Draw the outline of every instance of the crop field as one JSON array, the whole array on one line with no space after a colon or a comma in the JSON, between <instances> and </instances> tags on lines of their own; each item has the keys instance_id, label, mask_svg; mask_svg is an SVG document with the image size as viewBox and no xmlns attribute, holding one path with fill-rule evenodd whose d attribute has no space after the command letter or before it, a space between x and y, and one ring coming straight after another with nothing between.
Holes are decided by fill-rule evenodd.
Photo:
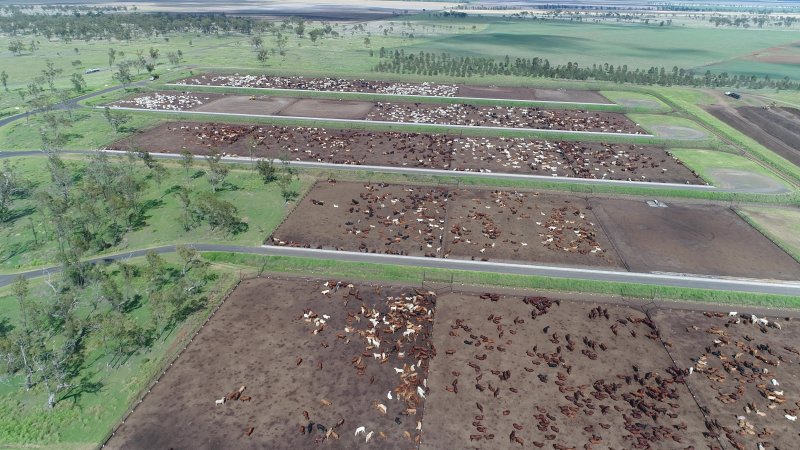
<instances>
[{"instance_id":1,"label":"crop field","mask_svg":"<svg viewBox=\"0 0 800 450\"><path fill-rule=\"evenodd\" d=\"M701 180L663 148L647 146L560 141L547 141L522 138L501 138L401 132L388 132L310 127L290 127L188 122L169 122L108 145L114 149L146 149L151 152L174 153L185 149L197 155L206 155L215 150L228 155L249 156L252 148L255 158L284 158L294 160L340 164L422 168L459 171L509 173L566 177L699 184Z\"/></svg>"},{"instance_id":2,"label":"crop field","mask_svg":"<svg viewBox=\"0 0 800 450\"><path fill-rule=\"evenodd\" d=\"M365 183L326 182L317 184L268 240L273 245L420 256L499 261L516 261L624 268L636 272L656 271L790 280L800 278L800 264L729 210L718 206L679 204L653 207L643 200L586 199L582 197L507 190L462 189Z\"/></svg>"},{"instance_id":3,"label":"crop field","mask_svg":"<svg viewBox=\"0 0 800 450\"><path fill-rule=\"evenodd\" d=\"M767 109L753 106L734 108L722 106L707 107L709 112L719 119L746 134L758 142L800 167L800 109L775 107Z\"/></svg>"},{"instance_id":4,"label":"crop field","mask_svg":"<svg viewBox=\"0 0 800 450\"><path fill-rule=\"evenodd\" d=\"M750 314L658 309L649 315L629 306L532 295L525 297L484 293L449 293L337 281L262 278L244 281L109 441L108 448L216 448L222 445L256 449L266 443L299 449L321 444L340 449L368 445L383 448L595 448L619 447L694 448L762 442L778 449L794 438L792 417L797 415L796 371L798 362L796 322L772 317L752 325ZM290 291L293 302L281 300Z\"/></svg>"},{"instance_id":5,"label":"crop field","mask_svg":"<svg viewBox=\"0 0 800 450\"><path fill-rule=\"evenodd\" d=\"M115 102L111 106L149 110L186 111L234 114L275 115L291 117L322 118L449 125L544 129L570 131L592 131L610 133L643 134L643 130L622 114L605 112L574 110L545 110L538 108L481 106L462 104L443 105L414 103L394 103L316 99L300 99L284 97L258 96L242 96L206 92L200 93L164 91L140 94L128 99Z\"/></svg>"},{"instance_id":6,"label":"crop field","mask_svg":"<svg viewBox=\"0 0 800 450\"><path fill-rule=\"evenodd\" d=\"M609 104L609 100L598 92L585 90L545 89L499 86L473 86L452 84L391 82L385 81L373 81L361 79L352 80L333 78L286 77L265 75L216 74L211 73L176 81L175 84L189 86L209 86L320 91L372 93L417 96L466 97L477 98L530 100Z\"/></svg>"},{"instance_id":7,"label":"crop field","mask_svg":"<svg viewBox=\"0 0 800 450\"><path fill-rule=\"evenodd\" d=\"M780 63L752 59L752 53L798 41L791 31L775 30L714 29L691 27L660 27L656 25L571 23L564 21L552 22L504 21L497 19L475 19L452 22L465 28L449 35L432 36L405 46L406 53L423 51L436 53L447 52L455 55L474 56L494 55L526 58L537 57L549 59L551 63L564 64L576 62L583 67L607 63L645 69L656 66L695 68L701 73L708 69L718 73L740 74L767 73L778 78L796 75L796 67L786 60ZM472 23L476 24L475 31L468 27ZM626 42L632 45L620 46L619 42Z\"/></svg>"}]
</instances>

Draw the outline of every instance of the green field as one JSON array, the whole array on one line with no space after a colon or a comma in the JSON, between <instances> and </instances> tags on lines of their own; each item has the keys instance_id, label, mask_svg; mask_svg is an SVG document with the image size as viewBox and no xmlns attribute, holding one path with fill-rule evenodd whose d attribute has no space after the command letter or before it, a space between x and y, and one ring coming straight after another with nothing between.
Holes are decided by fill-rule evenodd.
<instances>
[{"instance_id":1,"label":"green field","mask_svg":"<svg viewBox=\"0 0 800 450\"><path fill-rule=\"evenodd\" d=\"M757 50L797 41L796 30L760 30L714 29L702 27L660 27L656 25L571 23L567 22L511 21L500 19L475 18L453 21L457 25L477 24L475 31L469 26L455 34L422 39L405 47L406 51L447 52L455 55L480 56L492 55L529 58L536 56L549 59L551 63L560 64L575 62L584 67L599 64L628 65L629 69L659 67L697 68L701 72L705 72L705 66L751 53ZM756 61L749 61L742 64L710 69L731 74L764 74L799 77L796 66L761 63Z\"/></svg>"},{"instance_id":2,"label":"green field","mask_svg":"<svg viewBox=\"0 0 800 450\"><path fill-rule=\"evenodd\" d=\"M705 180L716 186L737 189L735 183L731 186L729 180L724 177L725 173L732 173L753 174L766 178L765 182L778 188L782 188L788 192L793 187L761 165L749 159L739 155L710 150L688 149L672 149L671 153L700 175ZM752 189L756 189L752 186L746 186Z\"/></svg>"},{"instance_id":3,"label":"green field","mask_svg":"<svg viewBox=\"0 0 800 450\"><path fill-rule=\"evenodd\" d=\"M185 232L180 224L178 198L171 193L172 187L186 182L184 171L175 166L169 166L168 174L160 186L151 180L142 196L143 201L154 206L147 210L145 226L126 232L121 243L109 249L105 253L118 253L127 249L139 249L171 244L200 242L215 243L226 243L257 246L278 226L290 205L285 204L275 183L264 185L254 172L247 170L232 170L226 181L226 189L218 193L219 198L230 201L237 206L243 222L247 223L247 230L233 236L220 230L212 231L206 224ZM56 255L56 244L53 240L36 246L33 231L34 226L40 240L46 230L38 213L30 212L34 205L33 199L25 199L17 202L14 206L18 211L27 211L11 222L0 227L0 272L15 272L22 268L35 267L54 264ZM39 185L49 181L44 158L10 158L17 161L21 176ZM211 190L202 172L206 163L198 157L191 172L197 174L187 183L195 191ZM304 177L294 182L293 189L301 193L308 189L313 181L310 177ZM77 171L85 163L76 157L71 162Z\"/></svg>"},{"instance_id":4,"label":"green field","mask_svg":"<svg viewBox=\"0 0 800 450\"><path fill-rule=\"evenodd\" d=\"M800 210L795 208L761 207L743 207L736 210L753 225L800 262Z\"/></svg>"}]
</instances>

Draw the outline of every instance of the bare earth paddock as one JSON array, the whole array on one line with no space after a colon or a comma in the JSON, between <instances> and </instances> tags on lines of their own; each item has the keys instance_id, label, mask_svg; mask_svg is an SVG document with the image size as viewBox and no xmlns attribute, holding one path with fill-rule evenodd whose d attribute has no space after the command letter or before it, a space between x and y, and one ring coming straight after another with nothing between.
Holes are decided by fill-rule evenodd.
<instances>
[{"instance_id":1,"label":"bare earth paddock","mask_svg":"<svg viewBox=\"0 0 800 450\"><path fill-rule=\"evenodd\" d=\"M721 206L701 206L671 202L664 208L649 206L645 200L620 200L504 189L498 190L393 185L378 183L319 182L266 243L274 245L487 261L540 263L625 269L635 272L670 272L752 278L795 280L800 278L800 264L731 211Z\"/></svg>"},{"instance_id":2,"label":"bare earth paddock","mask_svg":"<svg viewBox=\"0 0 800 450\"><path fill-rule=\"evenodd\" d=\"M405 287L388 287L332 281L260 278L243 282L108 443L113 449L312 448L455 448L640 449L747 448L790 449L798 436L797 424L788 419L798 412L798 329L795 321L674 309L653 309L650 316L634 307L561 298L470 293L436 293ZM243 385L239 399L215 404L228 393L232 399Z\"/></svg>"},{"instance_id":3,"label":"bare earth paddock","mask_svg":"<svg viewBox=\"0 0 800 450\"><path fill-rule=\"evenodd\" d=\"M257 158L285 158L293 160L345 164L421 168L462 171L508 173L566 177L696 184L703 183L699 177L661 147L626 144L540 140L525 138L477 137L459 135L324 128L189 122L167 122L112 144L113 149L146 149L152 152L175 153L185 149L197 155L206 155L215 150L227 155L249 156L254 144L253 156ZM254 103L248 100L246 106Z\"/></svg>"}]
</instances>

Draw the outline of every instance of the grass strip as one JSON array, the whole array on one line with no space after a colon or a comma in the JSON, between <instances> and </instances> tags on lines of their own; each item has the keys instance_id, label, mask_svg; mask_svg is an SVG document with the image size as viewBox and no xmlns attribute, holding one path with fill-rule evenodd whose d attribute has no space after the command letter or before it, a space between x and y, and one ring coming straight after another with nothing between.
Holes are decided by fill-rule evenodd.
<instances>
[{"instance_id":1,"label":"grass strip","mask_svg":"<svg viewBox=\"0 0 800 450\"><path fill-rule=\"evenodd\" d=\"M209 261L257 268L259 273L270 272L344 278L348 279L410 283L419 283L423 282L511 287L556 291L606 294L637 298L668 299L714 303L726 303L758 306L800 308L800 298L788 296L644 285L640 284L579 280L534 276L513 275L455 270L423 268L381 264L318 260L313 258L281 257L223 252L202 252L203 257Z\"/></svg>"}]
</instances>

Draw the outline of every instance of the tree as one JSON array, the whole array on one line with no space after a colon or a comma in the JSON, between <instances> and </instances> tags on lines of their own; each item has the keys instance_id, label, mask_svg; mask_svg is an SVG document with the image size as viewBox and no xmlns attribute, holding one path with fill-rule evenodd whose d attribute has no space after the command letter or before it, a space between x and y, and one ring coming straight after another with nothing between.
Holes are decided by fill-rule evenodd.
<instances>
[{"instance_id":1,"label":"tree","mask_svg":"<svg viewBox=\"0 0 800 450\"><path fill-rule=\"evenodd\" d=\"M283 166L281 175L277 180L283 198L287 202L296 196L296 192L291 189L291 185L293 181L297 178L295 171L291 167L287 161L283 161Z\"/></svg>"},{"instance_id":2,"label":"tree","mask_svg":"<svg viewBox=\"0 0 800 450\"><path fill-rule=\"evenodd\" d=\"M263 48L258 51L257 55L257 59L260 63L265 64L266 64L269 58L269 51Z\"/></svg>"},{"instance_id":3,"label":"tree","mask_svg":"<svg viewBox=\"0 0 800 450\"><path fill-rule=\"evenodd\" d=\"M115 132L119 132L127 122L131 121L131 115L120 111L112 111L110 107L105 106L103 110L106 121L111 125Z\"/></svg>"},{"instance_id":4,"label":"tree","mask_svg":"<svg viewBox=\"0 0 800 450\"><path fill-rule=\"evenodd\" d=\"M130 71L130 62L124 62L117 65L117 71L112 75L112 79L116 80L122 84L124 88L132 82L132 75Z\"/></svg>"},{"instance_id":5,"label":"tree","mask_svg":"<svg viewBox=\"0 0 800 450\"><path fill-rule=\"evenodd\" d=\"M192 208L191 191L187 186L179 186L175 193L181 208L181 213L180 217L182 225L185 231L191 230L195 224L195 220Z\"/></svg>"},{"instance_id":6,"label":"tree","mask_svg":"<svg viewBox=\"0 0 800 450\"><path fill-rule=\"evenodd\" d=\"M8 50L14 54L18 56L20 56L25 49L24 45L20 40L16 39L15 40L11 40L8 46Z\"/></svg>"},{"instance_id":7,"label":"tree","mask_svg":"<svg viewBox=\"0 0 800 450\"><path fill-rule=\"evenodd\" d=\"M274 164L271 159L267 160L262 159L257 162L256 166L259 176L263 179L264 184L268 184L276 180L276 169Z\"/></svg>"},{"instance_id":8,"label":"tree","mask_svg":"<svg viewBox=\"0 0 800 450\"><path fill-rule=\"evenodd\" d=\"M150 47L149 52L150 59L155 62L159 57L159 49L152 47Z\"/></svg>"},{"instance_id":9,"label":"tree","mask_svg":"<svg viewBox=\"0 0 800 450\"><path fill-rule=\"evenodd\" d=\"M0 223L4 223L11 217L12 205L16 196L24 192L25 188L17 177L15 166L6 159L0 169Z\"/></svg>"},{"instance_id":10,"label":"tree","mask_svg":"<svg viewBox=\"0 0 800 450\"><path fill-rule=\"evenodd\" d=\"M258 35L253 35L255 36L251 36L250 41L251 46L255 49L259 49L262 47L263 43L263 39L262 37Z\"/></svg>"},{"instance_id":11,"label":"tree","mask_svg":"<svg viewBox=\"0 0 800 450\"><path fill-rule=\"evenodd\" d=\"M109 67L112 67L116 59L116 50L112 48L108 48L108 57Z\"/></svg>"},{"instance_id":12,"label":"tree","mask_svg":"<svg viewBox=\"0 0 800 450\"><path fill-rule=\"evenodd\" d=\"M50 60L46 60L46 68L42 70L42 74L49 87L51 91L55 90L54 84L55 80L64 70L60 68L56 68L54 63Z\"/></svg>"},{"instance_id":13,"label":"tree","mask_svg":"<svg viewBox=\"0 0 800 450\"><path fill-rule=\"evenodd\" d=\"M212 230L221 229L233 234L237 233L240 229L241 221L238 216L238 209L231 203L206 192L197 197L197 210L202 219L208 222Z\"/></svg>"},{"instance_id":14,"label":"tree","mask_svg":"<svg viewBox=\"0 0 800 450\"><path fill-rule=\"evenodd\" d=\"M2 84L6 92L10 92L7 86L8 79L8 75L4 69L0 74L0 81Z\"/></svg>"},{"instance_id":15,"label":"tree","mask_svg":"<svg viewBox=\"0 0 800 450\"><path fill-rule=\"evenodd\" d=\"M189 150L183 149L180 154L181 158L180 162L185 171L188 180L189 175L189 171L193 165L194 160L194 156Z\"/></svg>"},{"instance_id":16,"label":"tree","mask_svg":"<svg viewBox=\"0 0 800 450\"><path fill-rule=\"evenodd\" d=\"M167 54L167 58L171 65L176 66L180 63L180 57L178 53L172 52L168 52Z\"/></svg>"},{"instance_id":17,"label":"tree","mask_svg":"<svg viewBox=\"0 0 800 450\"><path fill-rule=\"evenodd\" d=\"M86 87L86 83L84 77L79 73L73 73L70 79L76 92L80 93L84 91Z\"/></svg>"},{"instance_id":18,"label":"tree","mask_svg":"<svg viewBox=\"0 0 800 450\"><path fill-rule=\"evenodd\" d=\"M371 45L371 41L369 37L365 37L364 40L364 45L368 47Z\"/></svg>"},{"instance_id":19,"label":"tree","mask_svg":"<svg viewBox=\"0 0 800 450\"><path fill-rule=\"evenodd\" d=\"M207 175L207 178L212 188L212 191L216 192L217 188L222 185L229 171L227 167L221 162L222 156L217 149L213 149L211 154L205 158L209 168Z\"/></svg>"}]
</instances>

